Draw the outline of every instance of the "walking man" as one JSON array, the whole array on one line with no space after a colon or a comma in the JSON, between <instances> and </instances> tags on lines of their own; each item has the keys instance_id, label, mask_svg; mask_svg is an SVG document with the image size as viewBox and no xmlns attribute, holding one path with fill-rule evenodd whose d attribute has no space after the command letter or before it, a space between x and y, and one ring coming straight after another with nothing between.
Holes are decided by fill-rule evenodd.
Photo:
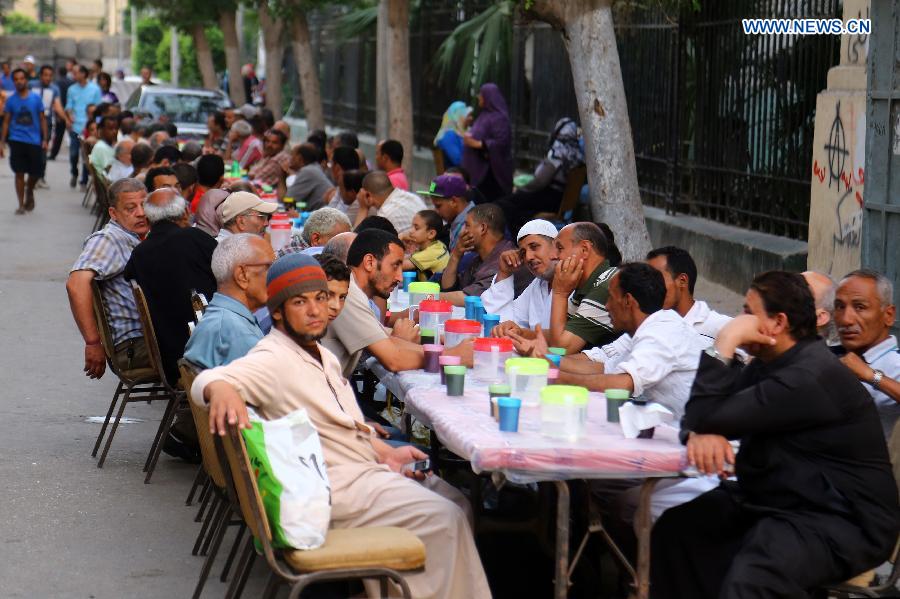
<instances>
[{"instance_id":1,"label":"walking man","mask_svg":"<svg viewBox=\"0 0 900 599\"><path fill-rule=\"evenodd\" d=\"M9 97L5 105L2 129L0 133L0 157L5 156L5 142L9 140L11 169L15 174L15 184L18 202L17 216L34 209L34 186L42 174L44 153L47 148L47 124L41 98L29 90L27 75L23 69L17 69L12 72L16 93Z\"/></svg>"},{"instance_id":2,"label":"walking man","mask_svg":"<svg viewBox=\"0 0 900 599\"><path fill-rule=\"evenodd\" d=\"M48 146L50 145L51 131L52 126L58 129L65 124L65 114L60 99L60 91L58 87L53 81L53 68L49 65L43 65L40 70L39 78L29 82L29 86L42 100L47 127L47 138ZM41 176L37 184L37 188L48 188L45 178L46 170L47 155L45 151L43 154Z\"/></svg>"},{"instance_id":3,"label":"walking man","mask_svg":"<svg viewBox=\"0 0 900 599\"><path fill-rule=\"evenodd\" d=\"M88 69L83 65L75 65L74 70L75 82L68 88L67 95L66 109L69 134L69 153L71 172L70 187L74 188L78 180L78 167L80 160L81 141L80 137L87 123L88 116L87 109L88 105L98 105L101 100L101 90L95 83L88 81ZM82 169L81 184L83 188L87 182L87 169L85 165Z\"/></svg>"}]
</instances>

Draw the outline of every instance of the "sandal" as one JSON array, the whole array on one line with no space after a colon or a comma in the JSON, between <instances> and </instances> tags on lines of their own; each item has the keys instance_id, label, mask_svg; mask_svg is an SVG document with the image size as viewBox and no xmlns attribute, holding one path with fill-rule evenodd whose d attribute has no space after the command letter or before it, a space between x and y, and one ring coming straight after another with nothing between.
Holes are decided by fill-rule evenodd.
<instances>
[{"instance_id":1,"label":"sandal","mask_svg":"<svg viewBox=\"0 0 900 599\"><path fill-rule=\"evenodd\" d=\"M15 212L16 215L23 215L26 213L25 209L21 208L17 208Z\"/></svg>"},{"instance_id":2,"label":"sandal","mask_svg":"<svg viewBox=\"0 0 900 599\"><path fill-rule=\"evenodd\" d=\"M33 192L29 192L31 193L27 193L24 208L27 211L32 211L35 206L35 201Z\"/></svg>"}]
</instances>

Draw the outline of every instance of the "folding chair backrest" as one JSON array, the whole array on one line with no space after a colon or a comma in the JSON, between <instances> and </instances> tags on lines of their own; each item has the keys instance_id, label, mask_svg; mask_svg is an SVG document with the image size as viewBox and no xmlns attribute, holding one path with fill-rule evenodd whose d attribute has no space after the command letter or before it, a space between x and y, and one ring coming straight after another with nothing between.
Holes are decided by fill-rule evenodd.
<instances>
[{"instance_id":1,"label":"folding chair backrest","mask_svg":"<svg viewBox=\"0 0 900 599\"><path fill-rule=\"evenodd\" d=\"M435 167L436 175L444 174L446 170L445 163L445 159L443 151L439 148L433 146L432 150L434 163Z\"/></svg>"},{"instance_id":2,"label":"folding chair backrest","mask_svg":"<svg viewBox=\"0 0 900 599\"><path fill-rule=\"evenodd\" d=\"M104 349L108 363L113 370L118 376L117 368L113 359L114 349L114 345L112 333L108 318L99 283L96 278L92 278L91 285L93 300L93 309L101 339L101 343Z\"/></svg>"},{"instance_id":3,"label":"folding chair backrest","mask_svg":"<svg viewBox=\"0 0 900 599\"><path fill-rule=\"evenodd\" d=\"M888 441L889 456L891 461L894 475L898 488L898 492L900 492L900 419L898 419L894 427L891 435Z\"/></svg>"},{"instance_id":4,"label":"folding chair backrest","mask_svg":"<svg viewBox=\"0 0 900 599\"><path fill-rule=\"evenodd\" d=\"M150 365L158 375L161 381L167 381L162 366L162 362L157 339L145 295L139 284L135 281L131 281L132 289L142 327L145 344L149 355Z\"/></svg>"},{"instance_id":5,"label":"folding chair backrest","mask_svg":"<svg viewBox=\"0 0 900 599\"><path fill-rule=\"evenodd\" d=\"M199 371L193 364L183 358L179 363L182 383L187 395L188 402L194 421L200 447L202 460L205 470L218 488L225 488L226 481L212 435L209 430L209 410L194 403L191 399L191 388L195 378Z\"/></svg>"},{"instance_id":6,"label":"folding chair backrest","mask_svg":"<svg viewBox=\"0 0 900 599\"><path fill-rule=\"evenodd\" d=\"M193 288L191 291L191 298L192 308L197 318L197 322L199 322L199 318L204 314L208 304L205 296Z\"/></svg>"},{"instance_id":7,"label":"folding chair backrest","mask_svg":"<svg viewBox=\"0 0 900 599\"><path fill-rule=\"evenodd\" d=\"M218 438L222 443L244 520L253 535L263 544L264 548L271 547L271 531L265 513L262 501L250 463L247 455L243 437L235 426L229 426L227 434Z\"/></svg>"},{"instance_id":8,"label":"folding chair backrest","mask_svg":"<svg viewBox=\"0 0 900 599\"><path fill-rule=\"evenodd\" d=\"M566 221L570 221L580 197L581 190L586 180L586 165L581 165L570 170L567 176L566 186L564 190L557 216L559 220Z\"/></svg>"}]
</instances>

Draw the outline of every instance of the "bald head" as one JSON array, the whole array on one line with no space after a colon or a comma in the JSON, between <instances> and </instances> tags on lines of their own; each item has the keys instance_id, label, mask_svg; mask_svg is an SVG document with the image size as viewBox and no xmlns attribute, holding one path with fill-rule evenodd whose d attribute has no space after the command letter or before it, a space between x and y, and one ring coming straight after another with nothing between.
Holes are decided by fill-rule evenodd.
<instances>
[{"instance_id":1,"label":"bald head","mask_svg":"<svg viewBox=\"0 0 900 599\"><path fill-rule=\"evenodd\" d=\"M124 164L131 165L131 153L134 146L135 142L129 138L126 138L115 145L115 159Z\"/></svg>"},{"instance_id":2,"label":"bald head","mask_svg":"<svg viewBox=\"0 0 900 599\"><path fill-rule=\"evenodd\" d=\"M144 209L146 216L151 225L164 221L171 221L183 227L189 226L189 212L187 203L176 190L168 187L163 187L150 193L145 200Z\"/></svg>"},{"instance_id":3,"label":"bald head","mask_svg":"<svg viewBox=\"0 0 900 599\"><path fill-rule=\"evenodd\" d=\"M333 255L346 264L349 247L357 237L357 233L351 232L344 232L336 235L329 240L325 246L322 253Z\"/></svg>"},{"instance_id":4,"label":"bald head","mask_svg":"<svg viewBox=\"0 0 900 599\"><path fill-rule=\"evenodd\" d=\"M827 275L813 271L804 271L802 275L810 288L815 302L817 330L820 336L830 343L837 341L836 331L833 319L836 286L833 280Z\"/></svg>"},{"instance_id":5,"label":"bald head","mask_svg":"<svg viewBox=\"0 0 900 599\"><path fill-rule=\"evenodd\" d=\"M287 122L283 120L279 120L274 123L272 129L282 132L285 136L287 140L290 140L291 134L291 130L290 126Z\"/></svg>"}]
</instances>

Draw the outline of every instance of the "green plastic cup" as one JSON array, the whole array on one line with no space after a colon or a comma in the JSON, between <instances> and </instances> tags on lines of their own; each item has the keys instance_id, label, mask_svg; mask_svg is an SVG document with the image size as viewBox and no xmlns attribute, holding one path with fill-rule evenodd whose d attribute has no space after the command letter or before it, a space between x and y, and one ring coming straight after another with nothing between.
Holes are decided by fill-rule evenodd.
<instances>
[{"instance_id":1,"label":"green plastic cup","mask_svg":"<svg viewBox=\"0 0 900 599\"><path fill-rule=\"evenodd\" d=\"M565 348L555 347L549 347L548 349L548 353L560 356L565 356L567 353Z\"/></svg>"},{"instance_id":2,"label":"green plastic cup","mask_svg":"<svg viewBox=\"0 0 900 599\"><path fill-rule=\"evenodd\" d=\"M459 366L444 366L447 395L453 397L464 396L464 387L465 375L467 368L461 365Z\"/></svg>"},{"instance_id":3,"label":"green plastic cup","mask_svg":"<svg viewBox=\"0 0 900 599\"><path fill-rule=\"evenodd\" d=\"M611 423L620 423L618 408L628 401L630 397L630 392L626 389L607 389L604 391L607 401L607 421Z\"/></svg>"}]
</instances>

